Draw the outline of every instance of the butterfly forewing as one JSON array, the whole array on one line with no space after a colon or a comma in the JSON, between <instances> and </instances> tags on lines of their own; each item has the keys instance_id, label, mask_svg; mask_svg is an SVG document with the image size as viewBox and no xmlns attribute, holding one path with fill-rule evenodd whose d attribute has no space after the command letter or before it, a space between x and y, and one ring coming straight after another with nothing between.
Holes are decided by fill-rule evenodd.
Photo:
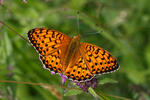
<instances>
[{"instance_id":1,"label":"butterfly forewing","mask_svg":"<svg viewBox=\"0 0 150 100\"><path fill-rule=\"evenodd\" d=\"M85 60L89 70L93 75L107 73L117 70L119 67L119 65L115 58L107 51L99 47L92 44L86 43L81 43L81 50L80 48L81 54Z\"/></svg>"},{"instance_id":2,"label":"butterfly forewing","mask_svg":"<svg viewBox=\"0 0 150 100\"><path fill-rule=\"evenodd\" d=\"M63 59L63 55L64 56L67 49L68 44L69 45L71 38L64 34L60 32L46 28L37 28L33 29L28 32L28 36L29 40L31 43L36 49L39 53L41 55L39 55L42 62L46 67L46 68L51 70L52 71L60 73L64 72L63 71L62 63L61 60Z\"/></svg>"},{"instance_id":3,"label":"butterfly forewing","mask_svg":"<svg viewBox=\"0 0 150 100\"><path fill-rule=\"evenodd\" d=\"M39 53L44 56L48 55L55 51L56 51L66 45L68 45L71 39L71 38L64 34L55 30L53 30L46 28L37 28L33 29L28 32L28 36L29 40Z\"/></svg>"}]
</instances>

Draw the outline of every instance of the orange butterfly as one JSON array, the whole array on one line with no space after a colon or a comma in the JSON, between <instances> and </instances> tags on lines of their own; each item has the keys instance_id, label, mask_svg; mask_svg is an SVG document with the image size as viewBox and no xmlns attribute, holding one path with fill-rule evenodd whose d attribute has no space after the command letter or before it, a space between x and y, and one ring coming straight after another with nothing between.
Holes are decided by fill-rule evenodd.
<instances>
[{"instance_id":1,"label":"orange butterfly","mask_svg":"<svg viewBox=\"0 0 150 100\"><path fill-rule=\"evenodd\" d=\"M118 69L119 68L119 64L118 63L112 55L107 51L95 45L87 43L81 43L80 40L80 35L78 35L72 38L58 31L46 28L37 28L33 29L28 32L28 36L29 40L31 43L36 49L40 55L41 62L47 67L45 68L56 73L60 73L65 75L70 79L77 82L82 82L87 81L91 79L96 75L98 75L114 71Z\"/></svg>"}]
</instances>

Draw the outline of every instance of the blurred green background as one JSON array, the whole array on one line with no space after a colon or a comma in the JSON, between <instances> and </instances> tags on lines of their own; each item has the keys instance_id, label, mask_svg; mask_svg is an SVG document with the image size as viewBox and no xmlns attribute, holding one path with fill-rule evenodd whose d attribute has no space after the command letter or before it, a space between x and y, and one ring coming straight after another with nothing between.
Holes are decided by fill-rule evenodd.
<instances>
[{"instance_id":1,"label":"blurred green background","mask_svg":"<svg viewBox=\"0 0 150 100\"><path fill-rule=\"evenodd\" d=\"M120 65L120 69L112 74L102 75L98 77L99 84L96 89L101 95L105 95L108 100L125 100L129 99L136 100L150 100L150 32L150 0L28 0L26 4L20 0L0 0L0 20L4 22L10 26L20 34L26 38L27 38L27 33L30 29L38 27L46 27L55 29L60 31L72 37L80 33L81 35L81 41L91 43L99 46L109 51L117 58ZM0 23L0 80L4 80L21 81L37 83L46 83L50 85L48 89L42 88L41 86L11 83L6 83L0 82L0 100L57 100L62 98L65 100L100 100L94 97L89 93L81 92L76 95L70 95L66 92L70 90L69 87L74 88L78 88L75 86L73 86L71 82L67 81L64 88L61 87L61 79L59 75L51 75L49 71L42 68L42 65L38 58L38 55L34 48L21 38L5 26ZM79 32L78 29L78 20L79 22ZM63 95L67 93L67 97ZM78 10L81 13L77 14ZM55 94L54 89L56 92Z\"/></svg>"}]
</instances>

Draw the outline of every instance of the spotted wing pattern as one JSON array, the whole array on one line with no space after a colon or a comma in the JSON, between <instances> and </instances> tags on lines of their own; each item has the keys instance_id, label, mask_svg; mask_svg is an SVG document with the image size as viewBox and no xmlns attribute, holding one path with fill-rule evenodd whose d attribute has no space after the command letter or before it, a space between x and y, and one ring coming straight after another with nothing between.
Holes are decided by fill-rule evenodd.
<instances>
[{"instance_id":1,"label":"spotted wing pattern","mask_svg":"<svg viewBox=\"0 0 150 100\"><path fill-rule=\"evenodd\" d=\"M116 70L119 68L119 64L118 63L112 55L107 51L99 47L92 44L86 43L80 43L79 51L75 52L75 57L72 59L70 61L68 65L65 69L63 67L65 66L62 66L63 62L62 62L66 53L68 47L71 40L71 38L64 34L60 32L46 28L36 28L34 29L33 29L28 32L28 36L29 40L39 53L40 54L40 58L42 62L46 67L48 69L57 73L63 73L70 79L75 81L82 82L92 79L95 75L100 74L108 73Z\"/></svg>"},{"instance_id":2,"label":"spotted wing pattern","mask_svg":"<svg viewBox=\"0 0 150 100\"><path fill-rule=\"evenodd\" d=\"M28 32L28 36L29 40L31 43L36 49L39 53L40 54L40 58L43 63L46 67L46 68L51 70L52 71L56 72L61 73L63 72L63 68L60 60L63 59L64 53L66 49L67 51L67 47L70 42L71 38L64 34L60 32L46 28L37 28L33 29Z\"/></svg>"},{"instance_id":3,"label":"spotted wing pattern","mask_svg":"<svg viewBox=\"0 0 150 100\"><path fill-rule=\"evenodd\" d=\"M98 75L111 72L117 70L119 67L119 65L114 57L107 51L99 47L92 44L86 43L81 43L80 50L79 49L80 55L80 57L79 58L73 66L67 68L65 74L68 78L70 78L75 81L79 81L82 82L87 81L91 79L95 76L95 75L100 74Z\"/></svg>"},{"instance_id":4,"label":"spotted wing pattern","mask_svg":"<svg viewBox=\"0 0 150 100\"><path fill-rule=\"evenodd\" d=\"M47 56L40 56L40 58L42 62L46 67L47 68L51 70L49 71L54 71L56 73L62 73L63 71L63 67L60 61L60 56L61 50L56 50L58 51L54 52Z\"/></svg>"},{"instance_id":5,"label":"spotted wing pattern","mask_svg":"<svg viewBox=\"0 0 150 100\"><path fill-rule=\"evenodd\" d=\"M71 39L71 38L64 34L55 30L53 30L46 28L37 28L33 29L28 32L28 36L29 40L31 43L41 55L46 56L50 54L55 51L61 47L63 46L61 45L68 45Z\"/></svg>"},{"instance_id":6,"label":"spotted wing pattern","mask_svg":"<svg viewBox=\"0 0 150 100\"><path fill-rule=\"evenodd\" d=\"M85 60L84 60L82 56L81 58L81 54L79 58L73 66L68 66L65 72L65 75L70 79L74 81L80 81L80 82L84 81L88 79L91 79L93 77L93 73L92 75L91 73L88 69L88 65L87 67Z\"/></svg>"},{"instance_id":7,"label":"spotted wing pattern","mask_svg":"<svg viewBox=\"0 0 150 100\"><path fill-rule=\"evenodd\" d=\"M92 44L86 43L81 43L81 48L83 49L82 56L83 56L85 60L89 70L93 75L100 74L108 73L116 70L119 68L119 65L115 58L107 51L99 47Z\"/></svg>"}]
</instances>

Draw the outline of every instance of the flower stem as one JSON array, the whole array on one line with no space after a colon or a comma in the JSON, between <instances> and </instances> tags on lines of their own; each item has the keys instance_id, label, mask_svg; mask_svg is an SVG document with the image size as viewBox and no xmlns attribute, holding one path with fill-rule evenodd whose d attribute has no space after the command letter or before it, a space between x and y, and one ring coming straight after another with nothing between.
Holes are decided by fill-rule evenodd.
<instances>
[{"instance_id":1,"label":"flower stem","mask_svg":"<svg viewBox=\"0 0 150 100\"><path fill-rule=\"evenodd\" d=\"M96 98L99 98L101 100L111 100L109 98L104 95L102 94L104 93L100 93L96 94L98 93L91 87L90 86L88 90L90 93L91 94Z\"/></svg>"},{"instance_id":2,"label":"flower stem","mask_svg":"<svg viewBox=\"0 0 150 100\"><path fill-rule=\"evenodd\" d=\"M91 94L96 98L100 97L96 94L96 93L92 87L89 87L88 90L90 93Z\"/></svg>"}]
</instances>

